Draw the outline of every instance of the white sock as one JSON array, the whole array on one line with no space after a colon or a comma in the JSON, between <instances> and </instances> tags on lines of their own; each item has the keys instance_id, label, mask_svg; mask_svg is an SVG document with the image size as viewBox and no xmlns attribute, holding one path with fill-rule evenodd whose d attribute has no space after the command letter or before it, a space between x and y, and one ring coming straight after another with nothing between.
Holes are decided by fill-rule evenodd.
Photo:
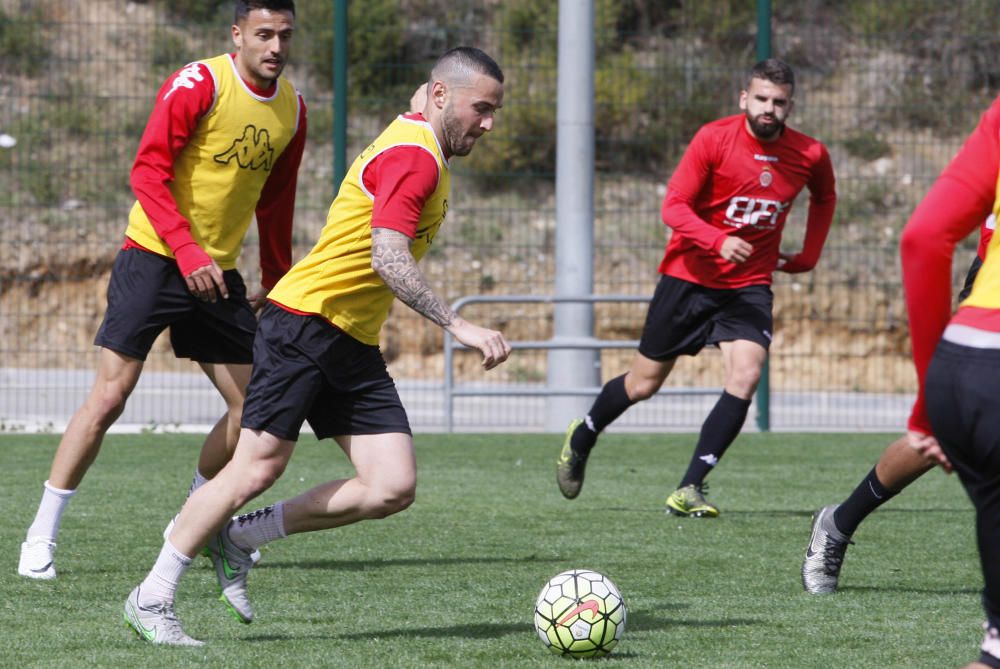
<instances>
[{"instance_id":1,"label":"white sock","mask_svg":"<svg viewBox=\"0 0 1000 669\"><path fill-rule=\"evenodd\" d=\"M279 502L274 505L234 517L229 527L229 539L238 546L246 550L252 551L267 543L285 537L283 513L283 502Z\"/></svg>"},{"instance_id":2,"label":"white sock","mask_svg":"<svg viewBox=\"0 0 1000 669\"><path fill-rule=\"evenodd\" d=\"M76 491L59 489L50 485L48 481L45 480L43 494L34 520L27 532L28 540L38 537L42 537L54 542L58 535L62 515L69 501Z\"/></svg>"},{"instance_id":3,"label":"white sock","mask_svg":"<svg viewBox=\"0 0 1000 669\"><path fill-rule=\"evenodd\" d=\"M186 556L181 553L167 540L164 544L154 566L140 586L143 601L162 601L173 602L181 578L192 562L192 558Z\"/></svg>"},{"instance_id":4,"label":"white sock","mask_svg":"<svg viewBox=\"0 0 1000 669\"><path fill-rule=\"evenodd\" d=\"M199 471L196 467L196 471L189 488L188 495L189 497L192 494L205 483L209 480L201 474L200 469Z\"/></svg>"}]
</instances>

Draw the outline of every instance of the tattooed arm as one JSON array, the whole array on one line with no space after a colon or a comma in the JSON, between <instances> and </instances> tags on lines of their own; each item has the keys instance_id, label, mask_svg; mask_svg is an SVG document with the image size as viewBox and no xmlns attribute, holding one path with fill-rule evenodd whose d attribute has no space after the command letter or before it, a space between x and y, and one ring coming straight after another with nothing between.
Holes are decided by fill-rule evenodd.
<instances>
[{"instance_id":1,"label":"tattooed arm","mask_svg":"<svg viewBox=\"0 0 1000 669\"><path fill-rule=\"evenodd\" d=\"M411 238L393 229L374 227L372 231L372 266L396 297L420 314L445 329L464 345L478 349L483 355L483 367L490 369L505 361L512 350L500 332L477 326L461 318L439 297L429 287L410 250Z\"/></svg>"},{"instance_id":2,"label":"tattooed arm","mask_svg":"<svg viewBox=\"0 0 1000 669\"><path fill-rule=\"evenodd\" d=\"M429 287L410 250L411 239L401 232L385 228L372 228L372 267L380 276L396 297L426 318L446 329L458 316Z\"/></svg>"}]
</instances>

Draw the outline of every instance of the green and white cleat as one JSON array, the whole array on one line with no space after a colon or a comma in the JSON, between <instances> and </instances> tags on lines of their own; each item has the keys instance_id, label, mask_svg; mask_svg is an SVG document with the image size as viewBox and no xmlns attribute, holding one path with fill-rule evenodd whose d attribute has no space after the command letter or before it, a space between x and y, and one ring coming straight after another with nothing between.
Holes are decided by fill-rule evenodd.
<instances>
[{"instance_id":1,"label":"green and white cleat","mask_svg":"<svg viewBox=\"0 0 1000 669\"><path fill-rule=\"evenodd\" d=\"M707 491L707 484L699 485L690 484L674 491L666 500L667 513L683 517L697 517L714 518L719 516L719 509L707 501L704 496Z\"/></svg>"},{"instance_id":2,"label":"green and white cleat","mask_svg":"<svg viewBox=\"0 0 1000 669\"><path fill-rule=\"evenodd\" d=\"M838 505L827 505L813 515L811 535L802 566L802 583L806 592L813 594L824 594L837 592L840 573L848 545L852 543L849 539L835 538L836 527L833 523L833 514Z\"/></svg>"},{"instance_id":3,"label":"green and white cleat","mask_svg":"<svg viewBox=\"0 0 1000 669\"><path fill-rule=\"evenodd\" d=\"M221 592L220 599L239 622L249 624L253 619L253 612L247 591L247 576L254 563L249 552L237 547L229 538L229 530L232 520L216 536L211 539L207 548L215 570Z\"/></svg>"},{"instance_id":4,"label":"green and white cleat","mask_svg":"<svg viewBox=\"0 0 1000 669\"><path fill-rule=\"evenodd\" d=\"M587 460L589 454L581 454L574 450L571 445L573 434L583 423L583 419L575 419L570 424L566 432L563 445L557 463L557 483L561 493L566 499L572 499L578 496L582 488Z\"/></svg>"},{"instance_id":5,"label":"green and white cleat","mask_svg":"<svg viewBox=\"0 0 1000 669\"><path fill-rule=\"evenodd\" d=\"M177 516L174 516L165 528L162 535L164 540L168 540L176 521ZM257 564L261 558L261 554L259 550L254 550L250 555L254 564ZM211 554L209 549L207 546L201 550L201 555L210 559Z\"/></svg>"},{"instance_id":6,"label":"green and white cleat","mask_svg":"<svg viewBox=\"0 0 1000 669\"><path fill-rule=\"evenodd\" d=\"M204 643L189 636L184 632L176 615L172 603L160 601L142 603L140 599L140 586L137 586L130 594L125 603L124 612L124 621L140 638L151 643L161 645L190 646L202 646Z\"/></svg>"},{"instance_id":7,"label":"green and white cleat","mask_svg":"<svg viewBox=\"0 0 1000 669\"><path fill-rule=\"evenodd\" d=\"M22 542L18 567L18 575L39 580L50 580L55 579L57 575L54 566L54 554L57 544L45 537L34 537Z\"/></svg>"}]
</instances>

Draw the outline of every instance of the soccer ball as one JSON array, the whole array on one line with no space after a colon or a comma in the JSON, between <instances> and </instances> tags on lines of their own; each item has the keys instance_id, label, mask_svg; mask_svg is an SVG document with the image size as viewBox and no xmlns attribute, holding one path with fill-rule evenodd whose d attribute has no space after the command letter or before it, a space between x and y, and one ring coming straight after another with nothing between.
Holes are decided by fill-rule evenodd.
<instances>
[{"instance_id":1,"label":"soccer ball","mask_svg":"<svg viewBox=\"0 0 1000 669\"><path fill-rule=\"evenodd\" d=\"M625 604L618 589L610 579L598 572L582 569L575 569L560 573L548 581L542 589L535 603L534 624L540 640L555 654L579 658L600 657L609 653L618 643L624 631L627 613Z\"/></svg>"}]
</instances>

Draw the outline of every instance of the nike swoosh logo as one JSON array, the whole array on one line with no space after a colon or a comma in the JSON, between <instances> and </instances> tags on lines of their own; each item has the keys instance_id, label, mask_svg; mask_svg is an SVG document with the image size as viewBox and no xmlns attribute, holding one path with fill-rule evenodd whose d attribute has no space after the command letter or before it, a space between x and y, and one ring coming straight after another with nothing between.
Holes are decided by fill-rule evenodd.
<instances>
[{"instance_id":1,"label":"nike swoosh logo","mask_svg":"<svg viewBox=\"0 0 1000 669\"><path fill-rule=\"evenodd\" d=\"M227 579L231 579L242 572L241 568L233 569L227 560L223 544L221 538L215 537L218 545L219 553L221 559L224 573Z\"/></svg>"},{"instance_id":2,"label":"nike swoosh logo","mask_svg":"<svg viewBox=\"0 0 1000 669\"><path fill-rule=\"evenodd\" d=\"M53 562L51 560L50 562L43 566L43 567L35 569L30 569L31 572L36 573L41 573L46 571L52 566Z\"/></svg>"},{"instance_id":3,"label":"nike swoosh logo","mask_svg":"<svg viewBox=\"0 0 1000 669\"><path fill-rule=\"evenodd\" d=\"M558 624L565 625L566 622L584 611L590 611L592 619L597 618L600 612L598 603L594 601L587 601L580 604L558 621Z\"/></svg>"},{"instance_id":4,"label":"nike swoosh logo","mask_svg":"<svg viewBox=\"0 0 1000 669\"><path fill-rule=\"evenodd\" d=\"M128 602L130 613L128 622L145 638L150 641L154 641L155 635L155 627L147 628L142 624L137 612L130 602Z\"/></svg>"}]
</instances>

